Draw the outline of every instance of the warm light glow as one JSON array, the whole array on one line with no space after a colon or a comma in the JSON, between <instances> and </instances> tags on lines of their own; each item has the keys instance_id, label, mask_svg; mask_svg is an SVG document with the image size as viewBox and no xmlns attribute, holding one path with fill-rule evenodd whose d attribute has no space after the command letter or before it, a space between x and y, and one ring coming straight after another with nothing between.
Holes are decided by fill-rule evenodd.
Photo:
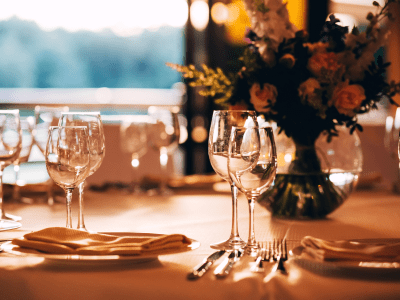
<instances>
[{"instance_id":1,"label":"warm light glow","mask_svg":"<svg viewBox=\"0 0 400 300\"><path fill-rule=\"evenodd\" d=\"M228 18L228 10L226 6L226 5L221 2L218 2L214 4L211 9L211 15L212 19L216 24L220 25L224 23Z\"/></svg>"},{"instance_id":2,"label":"warm light glow","mask_svg":"<svg viewBox=\"0 0 400 300\"><path fill-rule=\"evenodd\" d=\"M202 126L196 126L196 127L192 129L191 137L193 141L197 143L201 143L205 141L208 137L208 133L207 129Z\"/></svg>"},{"instance_id":3,"label":"warm light glow","mask_svg":"<svg viewBox=\"0 0 400 300\"><path fill-rule=\"evenodd\" d=\"M191 23L194 28L199 31L203 31L207 26L209 21L209 8L208 4L204 1L200 0L197 0L192 3L190 7L190 15Z\"/></svg>"},{"instance_id":4,"label":"warm light glow","mask_svg":"<svg viewBox=\"0 0 400 300\"><path fill-rule=\"evenodd\" d=\"M132 167L137 168L139 165L139 160L137 159L133 159L131 162Z\"/></svg>"},{"instance_id":5,"label":"warm light glow","mask_svg":"<svg viewBox=\"0 0 400 300\"><path fill-rule=\"evenodd\" d=\"M396 112L394 120L394 127L396 130L400 128L400 110L399 106L396 110Z\"/></svg>"},{"instance_id":6,"label":"warm light glow","mask_svg":"<svg viewBox=\"0 0 400 300\"><path fill-rule=\"evenodd\" d=\"M137 0L113 0L111 5L106 1L101 1L87 0L83 1L77 0L71 0L62 2L50 0L15 0L2 3L0 11L0 20L5 20L15 16L21 19L26 20L34 21L44 30L51 31L59 28L63 28L69 31L87 30L92 31L101 31L105 29L112 29L116 34L125 36L140 33L144 28L157 30L160 26L182 27L186 24L188 17L188 5L186 0L149 0L145 1Z\"/></svg>"},{"instance_id":7,"label":"warm light glow","mask_svg":"<svg viewBox=\"0 0 400 300\"><path fill-rule=\"evenodd\" d=\"M386 124L385 126L386 132L390 132L391 131L393 127L393 123L394 121L392 116L388 116L386 119Z\"/></svg>"},{"instance_id":8,"label":"warm light glow","mask_svg":"<svg viewBox=\"0 0 400 300\"><path fill-rule=\"evenodd\" d=\"M305 0L288 0L290 1L286 1L289 14L289 19L300 31L300 29L304 29L305 25L304 23L305 17L305 10L306 12L305 5Z\"/></svg>"},{"instance_id":9,"label":"warm light glow","mask_svg":"<svg viewBox=\"0 0 400 300\"><path fill-rule=\"evenodd\" d=\"M284 158L285 162L290 163L292 160L292 154L285 154Z\"/></svg>"},{"instance_id":10,"label":"warm light glow","mask_svg":"<svg viewBox=\"0 0 400 300\"><path fill-rule=\"evenodd\" d=\"M162 166L166 166L168 162L168 155L166 151L164 152L160 150L161 154L160 152L160 163Z\"/></svg>"},{"instance_id":11,"label":"warm light glow","mask_svg":"<svg viewBox=\"0 0 400 300\"><path fill-rule=\"evenodd\" d=\"M188 132L186 126L180 126L180 127L179 144L183 144L187 140L188 136Z\"/></svg>"},{"instance_id":12,"label":"warm light glow","mask_svg":"<svg viewBox=\"0 0 400 300\"><path fill-rule=\"evenodd\" d=\"M245 39L246 29L251 27L251 24L242 0L235 0L227 6L228 10L228 18L225 24L227 33L227 37L230 42L234 44L241 45L246 44Z\"/></svg>"}]
</instances>

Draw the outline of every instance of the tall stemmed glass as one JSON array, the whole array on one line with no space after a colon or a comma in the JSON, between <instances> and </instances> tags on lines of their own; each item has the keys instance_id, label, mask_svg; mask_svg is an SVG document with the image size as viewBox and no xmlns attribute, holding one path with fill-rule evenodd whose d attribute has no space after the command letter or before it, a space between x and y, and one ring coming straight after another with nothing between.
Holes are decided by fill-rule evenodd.
<instances>
[{"instance_id":1,"label":"tall stemmed glass","mask_svg":"<svg viewBox=\"0 0 400 300\"><path fill-rule=\"evenodd\" d=\"M217 249L232 250L242 248L246 243L240 238L238 230L237 213L237 189L235 184L231 179L228 173L227 163L230 134L233 126L248 126L253 127L258 125L256 113L255 111L242 110L215 110L213 114L210 128L208 146L208 152L211 165L217 174L229 183L231 187L232 199L232 224L230 237L225 241L210 245L212 248Z\"/></svg>"},{"instance_id":2,"label":"tall stemmed glass","mask_svg":"<svg viewBox=\"0 0 400 300\"><path fill-rule=\"evenodd\" d=\"M162 195L169 195L173 193L168 189L167 184L168 177L167 170L167 166L170 154L178 147L180 134L178 115L174 108L170 109L152 106L148 108L148 113L154 123L149 125L149 137L151 146L160 153L160 163L162 172L160 185L158 193Z\"/></svg>"},{"instance_id":3,"label":"tall stemmed glass","mask_svg":"<svg viewBox=\"0 0 400 300\"><path fill-rule=\"evenodd\" d=\"M21 217L8 214L5 213L3 207L3 183L2 179L4 168L17 160L20 154L22 141L21 132L19 110L0 110L0 208L1 218L0 227L2 230L20 227L20 223L12 222L21 220Z\"/></svg>"},{"instance_id":4,"label":"tall stemmed glass","mask_svg":"<svg viewBox=\"0 0 400 300\"><path fill-rule=\"evenodd\" d=\"M50 126L57 126L61 111L62 112L70 111L67 106L61 107L56 107L36 105L34 110L35 120L34 128L32 132L33 133L34 143L43 155L45 155L47 140L48 142L48 132ZM48 183L47 194L47 200L49 205L53 205L56 199L53 194L53 181L49 179Z\"/></svg>"},{"instance_id":5,"label":"tall stemmed glass","mask_svg":"<svg viewBox=\"0 0 400 300\"><path fill-rule=\"evenodd\" d=\"M120 135L121 147L122 151L131 155L132 176L131 189L132 193L140 193L141 191L138 180L138 170L140 163L140 159L147 151L147 123L131 118L130 119L123 121L120 127Z\"/></svg>"},{"instance_id":6,"label":"tall stemmed glass","mask_svg":"<svg viewBox=\"0 0 400 300\"><path fill-rule=\"evenodd\" d=\"M21 117L20 119L22 138L22 144L20 153L18 157L14 162L15 183L13 189L13 200L17 201L21 201L20 189L20 185L24 185L26 183L20 181L19 176L19 172L21 163L27 162L29 158L33 144L33 136L32 132L34 127L34 117L28 117L23 119ZM31 200L30 198L26 200Z\"/></svg>"},{"instance_id":7,"label":"tall stemmed glass","mask_svg":"<svg viewBox=\"0 0 400 300\"><path fill-rule=\"evenodd\" d=\"M62 112L59 121L59 126L85 126L88 128L88 132L90 156L90 170L87 174L87 177L91 175L98 170L105 156L105 141L103 125L101 119L100 112ZM84 186L85 182L84 180L79 183L79 207L78 224L77 229L87 231L84 221L84 215L83 211L84 207Z\"/></svg>"},{"instance_id":8,"label":"tall stemmed glass","mask_svg":"<svg viewBox=\"0 0 400 300\"><path fill-rule=\"evenodd\" d=\"M71 203L73 189L86 179L88 175L90 168L89 162L90 158L89 151L89 139L87 126L51 126L49 129L48 139L45 154L46 167L50 177L54 180L54 182L65 190L67 202L66 203L67 212L66 227L72 229Z\"/></svg>"},{"instance_id":9,"label":"tall stemmed glass","mask_svg":"<svg viewBox=\"0 0 400 300\"><path fill-rule=\"evenodd\" d=\"M248 128L244 127L233 127L230 137L228 155L228 170L230 178L235 184L239 190L245 194L249 204L249 232L248 241L245 247L246 252L253 256L257 254L258 248L255 236L254 221L254 208L257 198L268 189L275 179L277 164L277 156L275 143L272 128L268 127L263 128L253 127Z\"/></svg>"}]
</instances>

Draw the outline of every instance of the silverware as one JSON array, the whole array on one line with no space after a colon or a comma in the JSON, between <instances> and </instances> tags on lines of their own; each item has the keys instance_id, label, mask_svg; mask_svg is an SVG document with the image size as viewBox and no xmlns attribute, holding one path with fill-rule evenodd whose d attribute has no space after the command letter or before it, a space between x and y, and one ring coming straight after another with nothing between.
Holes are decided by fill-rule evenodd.
<instances>
[{"instance_id":1,"label":"silverware","mask_svg":"<svg viewBox=\"0 0 400 300\"><path fill-rule=\"evenodd\" d=\"M187 279L192 280L197 279L204 275L207 270L212 266L214 262L218 260L226 251L225 250L221 250L213 253L205 259L198 265L194 268L192 272L187 275Z\"/></svg>"},{"instance_id":2,"label":"silverware","mask_svg":"<svg viewBox=\"0 0 400 300\"><path fill-rule=\"evenodd\" d=\"M275 240L274 239L273 248L273 260L277 262L276 263L273 268L272 272L279 272L282 274L287 275L287 272L283 262L288 259L287 248L286 239L284 239L279 242Z\"/></svg>"},{"instance_id":3,"label":"silverware","mask_svg":"<svg viewBox=\"0 0 400 300\"><path fill-rule=\"evenodd\" d=\"M242 255L243 251L241 250L233 250L225 260L215 269L214 274L215 274L217 278L224 278L229 275L235 263L239 260Z\"/></svg>"},{"instance_id":4,"label":"silverware","mask_svg":"<svg viewBox=\"0 0 400 300\"><path fill-rule=\"evenodd\" d=\"M271 259L270 243L269 242L265 242L258 245L259 249L258 255L256 259L255 263L251 269L252 272L264 272L265 270L263 264L265 262L269 262Z\"/></svg>"}]
</instances>

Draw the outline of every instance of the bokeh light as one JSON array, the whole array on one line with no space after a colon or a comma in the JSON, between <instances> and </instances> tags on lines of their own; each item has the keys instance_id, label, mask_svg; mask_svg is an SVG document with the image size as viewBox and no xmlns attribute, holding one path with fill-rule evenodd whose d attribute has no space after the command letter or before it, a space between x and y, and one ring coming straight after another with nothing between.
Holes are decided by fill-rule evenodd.
<instances>
[{"instance_id":1,"label":"bokeh light","mask_svg":"<svg viewBox=\"0 0 400 300\"><path fill-rule=\"evenodd\" d=\"M214 4L211 9L211 15L212 19L216 24L221 25L227 21L228 17L228 9L225 4L221 2L218 2Z\"/></svg>"},{"instance_id":2,"label":"bokeh light","mask_svg":"<svg viewBox=\"0 0 400 300\"><path fill-rule=\"evenodd\" d=\"M203 31L207 26L209 21L209 7L207 3L205 1L201 0L197 0L192 3L190 7L190 15L191 23L194 28L199 31Z\"/></svg>"}]
</instances>

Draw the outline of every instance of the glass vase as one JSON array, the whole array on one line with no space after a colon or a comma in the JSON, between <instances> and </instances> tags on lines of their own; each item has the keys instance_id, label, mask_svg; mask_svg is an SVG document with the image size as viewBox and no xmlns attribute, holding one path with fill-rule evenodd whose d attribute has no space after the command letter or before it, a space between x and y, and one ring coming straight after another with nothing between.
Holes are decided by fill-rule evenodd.
<instances>
[{"instance_id":1,"label":"glass vase","mask_svg":"<svg viewBox=\"0 0 400 300\"><path fill-rule=\"evenodd\" d=\"M348 128L338 128L339 137L333 137L332 142L327 142L327 135L321 135L313 145L302 145L291 140L283 133L275 135L278 155L278 167L275 181L269 190L262 194L258 202L269 210L274 217L304 219L316 219L323 218L341 206L354 189L357 183L359 175L362 169L362 151L359 137L356 132L350 134Z\"/></svg>"}]
</instances>

